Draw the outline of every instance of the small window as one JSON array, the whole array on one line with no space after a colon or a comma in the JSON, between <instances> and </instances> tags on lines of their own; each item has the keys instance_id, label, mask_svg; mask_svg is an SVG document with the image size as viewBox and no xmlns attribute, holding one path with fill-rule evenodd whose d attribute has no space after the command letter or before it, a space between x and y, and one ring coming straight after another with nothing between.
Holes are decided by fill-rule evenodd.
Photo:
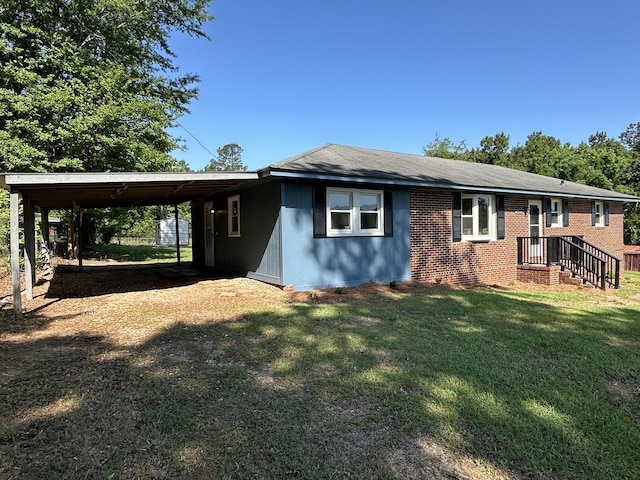
<instances>
[{"instance_id":1,"label":"small window","mask_svg":"<svg viewBox=\"0 0 640 480\"><path fill-rule=\"evenodd\" d=\"M461 206L462 240L471 241L478 241L491 240L495 235L494 226L496 222L494 218L494 214L493 197L489 195L463 195L461 199Z\"/></svg>"},{"instance_id":2,"label":"small window","mask_svg":"<svg viewBox=\"0 0 640 480\"><path fill-rule=\"evenodd\" d=\"M329 226L327 234L331 236L360 235L383 235L383 192L379 191L340 189L327 189L327 216L329 220Z\"/></svg>"},{"instance_id":3,"label":"small window","mask_svg":"<svg viewBox=\"0 0 640 480\"><path fill-rule=\"evenodd\" d=\"M553 197L550 201L550 210L549 215L550 213L551 218L550 227L561 227L564 225L563 220L563 205L561 200Z\"/></svg>"},{"instance_id":4,"label":"small window","mask_svg":"<svg viewBox=\"0 0 640 480\"><path fill-rule=\"evenodd\" d=\"M603 202L596 201L593 205L593 226L603 227L605 226L604 209Z\"/></svg>"},{"instance_id":5,"label":"small window","mask_svg":"<svg viewBox=\"0 0 640 480\"><path fill-rule=\"evenodd\" d=\"M234 195L236 196L228 197L228 237L240 237L240 199L239 195Z\"/></svg>"}]
</instances>

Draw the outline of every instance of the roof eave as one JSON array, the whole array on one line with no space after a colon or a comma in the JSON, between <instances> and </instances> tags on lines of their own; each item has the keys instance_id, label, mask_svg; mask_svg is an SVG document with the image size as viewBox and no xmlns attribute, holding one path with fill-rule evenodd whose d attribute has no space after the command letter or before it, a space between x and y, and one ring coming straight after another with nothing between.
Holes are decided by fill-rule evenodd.
<instances>
[{"instance_id":1,"label":"roof eave","mask_svg":"<svg viewBox=\"0 0 640 480\"><path fill-rule=\"evenodd\" d=\"M6 173L0 174L0 186L8 190L13 186L48 185L93 184L116 183L128 183L133 184L151 182L186 182L198 180L249 180L258 179L258 173L253 171L245 172L117 172L113 173L97 172L57 173Z\"/></svg>"},{"instance_id":2,"label":"roof eave","mask_svg":"<svg viewBox=\"0 0 640 480\"><path fill-rule=\"evenodd\" d=\"M445 182L432 182L406 179L375 177L368 177L302 172L291 171L279 169L267 168L259 172L261 178L269 177L299 179L318 181L332 181L352 183L360 183L421 188L427 188L463 191L483 192L526 195L531 196L550 196L562 198L576 198L592 200L602 200L629 203L640 203L640 197L626 196L622 197L602 195L593 195L555 191L534 190L454 184Z\"/></svg>"}]
</instances>

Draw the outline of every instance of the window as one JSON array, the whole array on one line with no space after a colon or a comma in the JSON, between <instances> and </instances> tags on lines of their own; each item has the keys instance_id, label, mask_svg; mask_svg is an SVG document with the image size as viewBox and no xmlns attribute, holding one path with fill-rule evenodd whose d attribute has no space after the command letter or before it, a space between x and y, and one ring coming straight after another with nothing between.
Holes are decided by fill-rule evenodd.
<instances>
[{"instance_id":1,"label":"window","mask_svg":"<svg viewBox=\"0 0 640 480\"><path fill-rule=\"evenodd\" d=\"M601 227L605 226L605 222L604 207L603 202L595 201L597 202L592 202L592 225L595 226Z\"/></svg>"},{"instance_id":2,"label":"window","mask_svg":"<svg viewBox=\"0 0 640 480\"><path fill-rule=\"evenodd\" d=\"M461 202L461 239L468 241L480 241L493 239L495 235L494 228L496 221L494 217L493 197L489 195L462 195Z\"/></svg>"},{"instance_id":3,"label":"window","mask_svg":"<svg viewBox=\"0 0 640 480\"><path fill-rule=\"evenodd\" d=\"M339 189L327 189L327 199L326 213L328 220L327 236L340 236L357 235L361 236L372 235L384 235L383 191L378 191L347 189Z\"/></svg>"},{"instance_id":4,"label":"window","mask_svg":"<svg viewBox=\"0 0 640 480\"><path fill-rule=\"evenodd\" d=\"M550 222L552 227L563 227L563 221L562 202L556 198L552 198L550 201L550 206L549 213L551 217Z\"/></svg>"},{"instance_id":5,"label":"window","mask_svg":"<svg viewBox=\"0 0 640 480\"><path fill-rule=\"evenodd\" d=\"M238 194L234 196L228 197L228 237L240 237L240 198Z\"/></svg>"},{"instance_id":6,"label":"window","mask_svg":"<svg viewBox=\"0 0 640 480\"><path fill-rule=\"evenodd\" d=\"M562 227L569 227L569 199L545 198L545 226L557 228Z\"/></svg>"}]
</instances>

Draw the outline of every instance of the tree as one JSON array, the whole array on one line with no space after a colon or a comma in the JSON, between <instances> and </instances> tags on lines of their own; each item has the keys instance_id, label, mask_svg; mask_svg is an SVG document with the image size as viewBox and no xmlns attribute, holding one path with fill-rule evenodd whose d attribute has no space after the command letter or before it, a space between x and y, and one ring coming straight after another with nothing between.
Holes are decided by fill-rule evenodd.
<instances>
[{"instance_id":1,"label":"tree","mask_svg":"<svg viewBox=\"0 0 640 480\"><path fill-rule=\"evenodd\" d=\"M501 132L493 136L485 136L480 142L480 149L470 149L467 160L479 163L503 165L507 162L507 158L509 151L509 136Z\"/></svg>"},{"instance_id":2,"label":"tree","mask_svg":"<svg viewBox=\"0 0 640 480\"><path fill-rule=\"evenodd\" d=\"M524 145L518 145L511 150L508 162L506 166L538 174L566 179L570 180L572 167L571 148L569 144L562 144L559 140L554 137L542 134L541 131L530 133Z\"/></svg>"},{"instance_id":3,"label":"tree","mask_svg":"<svg viewBox=\"0 0 640 480\"><path fill-rule=\"evenodd\" d=\"M206 38L201 25L212 18L206 11L207 0L3 0L0 10L0 170L7 171L56 172L61 171L156 171L173 169L174 162L169 153L179 145L165 130L186 110L188 104L197 94L197 76L178 73L168 42L171 33L178 32Z\"/></svg>"},{"instance_id":4,"label":"tree","mask_svg":"<svg viewBox=\"0 0 640 480\"><path fill-rule=\"evenodd\" d=\"M636 123L631 123L627 128L620 136L620 141L630 150L636 153L640 154L640 122Z\"/></svg>"},{"instance_id":5,"label":"tree","mask_svg":"<svg viewBox=\"0 0 640 480\"><path fill-rule=\"evenodd\" d=\"M462 141L456 144L448 137L441 139L437 133L436 134L434 139L430 144L423 148L423 152L425 156L452 159L464 159L468 151L465 141Z\"/></svg>"},{"instance_id":6,"label":"tree","mask_svg":"<svg viewBox=\"0 0 640 480\"><path fill-rule=\"evenodd\" d=\"M212 159L208 165L203 169L206 171L246 171L247 167L243 165L241 155L243 150L238 144L232 143L234 144L227 144L217 149L217 158Z\"/></svg>"},{"instance_id":7,"label":"tree","mask_svg":"<svg viewBox=\"0 0 640 480\"><path fill-rule=\"evenodd\" d=\"M175 165L173 169L173 171L180 172L191 172L193 171L189 165L185 160L181 159L182 160L177 160Z\"/></svg>"}]
</instances>

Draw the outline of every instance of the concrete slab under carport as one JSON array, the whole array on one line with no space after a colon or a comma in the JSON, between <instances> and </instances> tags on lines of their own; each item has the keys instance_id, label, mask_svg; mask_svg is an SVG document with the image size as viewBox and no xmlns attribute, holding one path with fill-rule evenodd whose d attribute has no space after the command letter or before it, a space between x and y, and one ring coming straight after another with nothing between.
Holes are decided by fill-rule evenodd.
<instances>
[{"instance_id":1,"label":"concrete slab under carport","mask_svg":"<svg viewBox=\"0 0 640 480\"><path fill-rule=\"evenodd\" d=\"M0 185L10 193L10 245L14 311L17 316L22 316L19 239L20 220L19 215L19 203L22 198L23 210L25 289L27 298L32 299L35 279L35 207L41 208L42 219L47 218L49 210L144 206L159 205L176 205L197 199L208 198L215 194L258 179L258 172L87 172L83 173L6 173L0 175Z\"/></svg>"}]
</instances>

